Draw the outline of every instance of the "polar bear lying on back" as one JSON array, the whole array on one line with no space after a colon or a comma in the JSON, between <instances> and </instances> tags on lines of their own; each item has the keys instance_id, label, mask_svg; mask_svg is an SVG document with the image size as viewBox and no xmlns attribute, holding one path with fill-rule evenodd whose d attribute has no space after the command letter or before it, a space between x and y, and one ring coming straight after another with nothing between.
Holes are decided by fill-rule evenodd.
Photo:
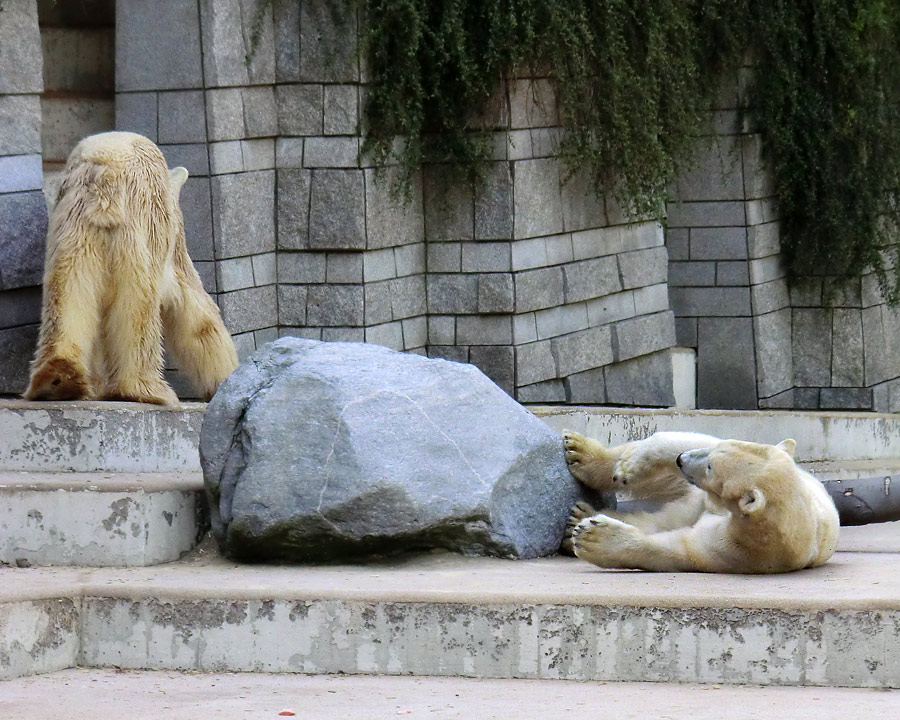
<instances>
[{"instance_id":1,"label":"polar bear lying on back","mask_svg":"<svg viewBox=\"0 0 900 720\"><path fill-rule=\"evenodd\" d=\"M636 568L655 571L690 571L744 573L771 573L786 572L824 564L836 550L840 522L834 504L823 485L796 465L793 459L795 441L788 439L775 446L706 437L705 447L681 450L675 456L666 453L679 443L698 440L679 433L661 433L644 440L609 450L574 433L566 433L566 457L574 475L591 486L636 487L640 496L653 496L654 488L668 492L670 498L661 511L662 522L655 525L651 514L603 513L595 515L582 503L572 510L571 541L576 556L604 568ZM672 466L691 490L682 492ZM696 492L702 493L702 504L698 504ZM670 528L680 517L682 526Z\"/></svg>"}]
</instances>

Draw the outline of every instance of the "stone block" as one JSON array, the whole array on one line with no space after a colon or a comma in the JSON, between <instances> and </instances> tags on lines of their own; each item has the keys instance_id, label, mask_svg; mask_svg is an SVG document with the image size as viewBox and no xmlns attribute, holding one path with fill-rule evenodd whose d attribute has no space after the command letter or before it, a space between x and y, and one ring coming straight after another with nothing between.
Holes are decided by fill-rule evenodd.
<instances>
[{"instance_id":1,"label":"stone block","mask_svg":"<svg viewBox=\"0 0 900 720\"><path fill-rule=\"evenodd\" d=\"M575 404L606 404L607 400L604 368L600 367L579 373L571 374L563 380L566 393L566 401Z\"/></svg>"},{"instance_id":2,"label":"stone block","mask_svg":"<svg viewBox=\"0 0 900 720\"><path fill-rule=\"evenodd\" d=\"M204 92L200 90L184 90L186 91L163 92L158 93L158 143L203 143L207 141L206 128L206 116Z\"/></svg>"},{"instance_id":3,"label":"stone block","mask_svg":"<svg viewBox=\"0 0 900 720\"><path fill-rule=\"evenodd\" d=\"M323 328L299 327L279 327L279 337L297 337L302 339L321 340L323 335Z\"/></svg>"},{"instance_id":4,"label":"stone block","mask_svg":"<svg viewBox=\"0 0 900 720\"><path fill-rule=\"evenodd\" d=\"M460 241L471 240L474 236L474 199L472 189L465 184L454 180L451 174L445 166L431 165L425 167L423 173L423 184L425 223L429 242Z\"/></svg>"},{"instance_id":5,"label":"stone block","mask_svg":"<svg viewBox=\"0 0 900 720\"><path fill-rule=\"evenodd\" d=\"M310 194L312 173L308 170L300 169L278 169L277 174L277 213L278 247L282 249L302 249L308 247Z\"/></svg>"},{"instance_id":6,"label":"stone block","mask_svg":"<svg viewBox=\"0 0 900 720\"><path fill-rule=\"evenodd\" d=\"M527 385L558 377L554 355L550 340L546 340L517 346L515 349L516 377L517 386Z\"/></svg>"},{"instance_id":7,"label":"stone block","mask_svg":"<svg viewBox=\"0 0 900 720\"><path fill-rule=\"evenodd\" d=\"M900 337L900 312L885 305L864 308L862 313L865 354L865 386L871 386L900 377L900 352L886 352L886 348L896 348L896 338Z\"/></svg>"},{"instance_id":8,"label":"stone block","mask_svg":"<svg viewBox=\"0 0 900 720\"><path fill-rule=\"evenodd\" d=\"M461 243L449 242L431 242L430 240L427 244L427 271L433 273L439 273L460 272L461 268Z\"/></svg>"},{"instance_id":9,"label":"stone block","mask_svg":"<svg viewBox=\"0 0 900 720\"><path fill-rule=\"evenodd\" d=\"M515 356L513 347L493 346L475 346L470 348L469 357L469 362L477 367L504 391L511 395L515 393Z\"/></svg>"},{"instance_id":10,"label":"stone block","mask_svg":"<svg viewBox=\"0 0 900 720\"><path fill-rule=\"evenodd\" d=\"M314 326L362 326L364 322L364 298L363 285L313 285L308 287L307 304L307 324Z\"/></svg>"},{"instance_id":11,"label":"stone block","mask_svg":"<svg viewBox=\"0 0 900 720\"><path fill-rule=\"evenodd\" d=\"M401 201L390 191L398 168L392 167L381 173L373 169L365 169L365 218L368 248L381 248L423 242L425 230L421 176L417 174L411 183L409 198Z\"/></svg>"},{"instance_id":12,"label":"stone block","mask_svg":"<svg viewBox=\"0 0 900 720\"><path fill-rule=\"evenodd\" d=\"M546 238L534 238L532 239L517 240L511 243L511 267L515 271L546 267L551 264L548 255Z\"/></svg>"},{"instance_id":13,"label":"stone block","mask_svg":"<svg viewBox=\"0 0 900 720\"><path fill-rule=\"evenodd\" d=\"M562 268L553 267L527 271L515 274L514 278L517 313L535 310L563 304L564 300L564 281Z\"/></svg>"},{"instance_id":14,"label":"stone block","mask_svg":"<svg viewBox=\"0 0 900 720\"><path fill-rule=\"evenodd\" d=\"M186 144L164 145L160 147L169 167L184 166L188 171L190 176L206 176L210 174L210 156L207 143L196 143L194 144Z\"/></svg>"},{"instance_id":15,"label":"stone block","mask_svg":"<svg viewBox=\"0 0 900 720\"><path fill-rule=\"evenodd\" d=\"M364 286L365 320L367 326L388 322L393 319L391 304L391 288L389 280L377 283L366 283Z\"/></svg>"},{"instance_id":16,"label":"stone block","mask_svg":"<svg viewBox=\"0 0 900 720\"><path fill-rule=\"evenodd\" d=\"M607 324L635 316L634 291L626 291L587 301L589 321L592 326Z\"/></svg>"},{"instance_id":17,"label":"stone block","mask_svg":"<svg viewBox=\"0 0 900 720\"><path fill-rule=\"evenodd\" d=\"M215 296L218 292L216 273L216 261L197 261L193 263L197 271L204 289L208 293Z\"/></svg>"},{"instance_id":18,"label":"stone block","mask_svg":"<svg viewBox=\"0 0 900 720\"><path fill-rule=\"evenodd\" d=\"M241 334L236 334L232 337L237 354L239 363L245 362L256 350L255 337L253 331Z\"/></svg>"},{"instance_id":19,"label":"stone block","mask_svg":"<svg viewBox=\"0 0 900 720\"><path fill-rule=\"evenodd\" d=\"M750 274L749 263L744 261L724 261L716 263L716 285L723 286L746 286L750 284ZM765 282L771 282L770 279Z\"/></svg>"},{"instance_id":20,"label":"stone block","mask_svg":"<svg viewBox=\"0 0 900 720\"><path fill-rule=\"evenodd\" d=\"M469 354L468 347L455 345L451 346L430 346L428 349L428 357L445 359L452 362L467 363Z\"/></svg>"},{"instance_id":21,"label":"stone block","mask_svg":"<svg viewBox=\"0 0 900 720\"><path fill-rule=\"evenodd\" d=\"M794 361L794 385L800 387L823 387L831 384L832 334L832 314L830 309L802 309L794 308L792 312L792 342Z\"/></svg>"},{"instance_id":22,"label":"stone block","mask_svg":"<svg viewBox=\"0 0 900 720\"><path fill-rule=\"evenodd\" d=\"M557 157L559 153L560 147L564 134L564 130L559 127L547 127L543 128L534 128L529 131L531 136L532 158ZM563 181L570 177L570 173L568 169L563 168L561 178ZM596 208L581 208L590 212L596 212ZM591 226L593 222L589 221L585 226ZM603 212L602 203L600 212Z\"/></svg>"},{"instance_id":23,"label":"stone block","mask_svg":"<svg viewBox=\"0 0 900 720\"><path fill-rule=\"evenodd\" d=\"M741 136L741 150L744 192L744 197L751 199L767 198L775 195L776 191L774 175L765 160L762 134L755 133Z\"/></svg>"},{"instance_id":24,"label":"stone block","mask_svg":"<svg viewBox=\"0 0 900 720\"><path fill-rule=\"evenodd\" d=\"M275 80L279 83L299 81L300 75L300 4L294 0L274 0L273 9L275 57Z\"/></svg>"},{"instance_id":25,"label":"stone block","mask_svg":"<svg viewBox=\"0 0 900 720\"><path fill-rule=\"evenodd\" d=\"M555 92L551 81L546 78L522 78L512 80L509 84L509 104L511 125L512 129L556 126L560 124L558 104Z\"/></svg>"},{"instance_id":26,"label":"stone block","mask_svg":"<svg viewBox=\"0 0 900 720\"><path fill-rule=\"evenodd\" d=\"M362 253L352 252L354 253L327 253L326 282L331 283L363 283L363 270L364 262Z\"/></svg>"},{"instance_id":27,"label":"stone block","mask_svg":"<svg viewBox=\"0 0 900 720\"><path fill-rule=\"evenodd\" d=\"M502 239L509 239L513 237L514 215L515 217L513 184L509 163L501 162L491 164L485 171L483 181L475 191L474 206L474 237L479 240Z\"/></svg>"},{"instance_id":28,"label":"stone block","mask_svg":"<svg viewBox=\"0 0 900 720\"><path fill-rule=\"evenodd\" d=\"M8 328L0 328L0 378L0 394L11 395L20 395L28 385L29 375L29 364L34 354L39 330L39 325L24 326Z\"/></svg>"},{"instance_id":29,"label":"stone block","mask_svg":"<svg viewBox=\"0 0 900 720\"><path fill-rule=\"evenodd\" d=\"M564 166L560 168L561 177L561 195L564 227L567 232L577 231L599 227L606 225L605 203L603 197L599 196L588 169L580 166L573 174ZM533 133L540 132L536 129Z\"/></svg>"},{"instance_id":30,"label":"stone block","mask_svg":"<svg viewBox=\"0 0 900 720\"><path fill-rule=\"evenodd\" d=\"M510 315L472 315L457 317L456 330L457 343L463 345L512 345L512 325Z\"/></svg>"},{"instance_id":31,"label":"stone block","mask_svg":"<svg viewBox=\"0 0 900 720\"><path fill-rule=\"evenodd\" d=\"M875 412L884 413L896 413L900 412L900 380L895 380L877 385L872 388L873 401L872 408Z\"/></svg>"},{"instance_id":32,"label":"stone block","mask_svg":"<svg viewBox=\"0 0 900 720\"><path fill-rule=\"evenodd\" d=\"M690 260L743 260L748 258L747 245L747 232L745 227L729 227L725 228L695 228L690 230Z\"/></svg>"},{"instance_id":33,"label":"stone block","mask_svg":"<svg viewBox=\"0 0 900 720\"><path fill-rule=\"evenodd\" d=\"M17 155L37 153L41 152L41 112L40 99L38 95L0 95L0 155ZM4 78L6 66L0 64L4 69Z\"/></svg>"},{"instance_id":34,"label":"stone block","mask_svg":"<svg viewBox=\"0 0 900 720\"><path fill-rule=\"evenodd\" d=\"M208 146L208 155L212 173L216 175L243 172L244 170L243 154L240 140L210 143Z\"/></svg>"},{"instance_id":35,"label":"stone block","mask_svg":"<svg viewBox=\"0 0 900 720\"><path fill-rule=\"evenodd\" d=\"M656 313L620 321L613 326L613 339L612 343L615 360L622 361L675 346L676 342L675 338L674 315L669 311Z\"/></svg>"},{"instance_id":36,"label":"stone block","mask_svg":"<svg viewBox=\"0 0 900 720\"><path fill-rule=\"evenodd\" d=\"M534 316L538 339L545 339L579 331L585 329L590 325L586 302L581 302L535 311Z\"/></svg>"},{"instance_id":37,"label":"stone block","mask_svg":"<svg viewBox=\"0 0 900 720\"><path fill-rule=\"evenodd\" d=\"M31 155L22 155L0 156L0 194L4 193L21 192L37 190L41 191L43 184L43 176L42 161L40 153Z\"/></svg>"},{"instance_id":38,"label":"stone block","mask_svg":"<svg viewBox=\"0 0 900 720\"><path fill-rule=\"evenodd\" d=\"M829 279L827 290L828 298L834 307L839 308L862 308L862 288L863 282L862 278L857 278L845 280L834 279Z\"/></svg>"},{"instance_id":39,"label":"stone block","mask_svg":"<svg viewBox=\"0 0 900 720\"><path fill-rule=\"evenodd\" d=\"M296 283L300 284L325 283L327 274L327 254L312 252L280 252L278 256L277 271L277 282L283 284Z\"/></svg>"},{"instance_id":40,"label":"stone block","mask_svg":"<svg viewBox=\"0 0 900 720\"><path fill-rule=\"evenodd\" d=\"M764 223L766 224L747 226L747 234L748 254L751 259L766 257L777 254L781 251L780 232L780 224L776 222Z\"/></svg>"},{"instance_id":41,"label":"stone block","mask_svg":"<svg viewBox=\"0 0 900 720\"><path fill-rule=\"evenodd\" d=\"M552 265L570 263L574 261L574 254L571 234L566 233L559 235L542 238L546 244L548 264Z\"/></svg>"},{"instance_id":42,"label":"stone block","mask_svg":"<svg viewBox=\"0 0 900 720\"><path fill-rule=\"evenodd\" d=\"M183 214L187 247L190 257L195 261L212 261L215 257L215 250L214 246L210 179L206 177L190 177L180 191L179 203Z\"/></svg>"},{"instance_id":43,"label":"stone block","mask_svg":"<svg viewBox=\"0 0 900 720\"><path fill-rule=\"evenodd\" d=\"M243 96L240 88L223 88L206 90L206 105L208 136L209 141L237 140L246 137L247 132L245 125L243 101Z\"/></svg>"},{"instance_id":44,"label":"stone block","mask_svg":"<svg viewBox=\"0 0 900 720\"><path fill-rule=\"evenodd\" d=\"M233 259L221 260L216 263L218 274L218 287L222 293L256 286L254 282L252 261L250 257L242 257Z\"/></svg>"},{"instance_id":45,"label":"stone block","mask_svg":"<svg viewBox=\"0 0 900 720\"><path fill-rule=\"evenodd\" d=\"M329 3L301 3L300 16L301 39L300 48L300 76L302 81L313 82L344 83L359 81L360 77L359 56L359 34L355 6L352 0L337 0Z\"/></svg>"},{"instance_id":46,"label":"stone block","mask_svg":"<svg viewBox=\"0 0 900 720\"><path fill-rule=\"evenodd\" d=\"M824 410L828 409L839 410L860 410L869 411L873 409L873 391L869 388L821 388L819 398L819 408Z\"/></svg>"},{"instance_id":47,"label":"stone block","mask_svg":"<svg viewBox=\"0 0 900 720\"><path fill-rule=\"evenodd\" d=\"M211 177L213 218L217 258L226 258L271 251L275 249L274 203L275 171L251 172Z\"/></svg>"},{"instance_id":48,"label":"stone block","mask_svg":"<svg viewBox=\"0 0 900 720\"><path fill-rule=\"evenodd\" d=\"M511 251L509 242L479 242L475 243L462 243L461 267L463 272L504 273L511 271Z\"/></svg>"},{"instance_id":49,"label":"stone block","mask_svg":"<svg viewBox=\"0 0 900 720\"><path fill-rule=\"evenodd\" d=\"M634 224L599 228L572 233L574 260L599 257L664 246L664 235L661 225L656 222L642 222Z\"/></svg>"},{"instance_id":50,"label":"stone block","mask_svg":"<svg viewBox=\"0 0 900 720\"><path fill-rule=\"evenodd\" d=\"M694 317L699 316L722 317L750 316L750 289L741 287L689 288L670 287L670 298L671 306L677 315L681 317Z\"/></svg>"},{"instance_id":51,"label":"stone block","mask_svg":"<svg viewBox=\"0 0 900 720\"><path fill-rule=\"evenodd\" d=\"M790 302L793 307L806 307L819 308L822 306L823 290L823 282L821 278L795 278L790 284Z\"/></svg>"},{"instance_id":52,"label":"stone block","mask_svg":"<svg viewBox=\"0 0 900 720\"><path fill-rule=\"evenodd\" d=\"M289 85L277 85L276 90L276 103L279 134L289 136L314 136L323 134L323 86L316 84L293 84Z\"/></svg>"},{"instance_id":53,"label":"stone block","mask_svg":"<svg viewBox=\"0 0 900 720\"><path fill-rule=\"evenodd\" d=\"M420 242L407 245L399 246L394 248L394 252L397 274L398 277L424 273L426 269L425 247L425 243Z\"/></svg>"},{"instance_id":54,"label":"stone block","mask_svg":"<svg viewBox=\"0 0 900 720\"><path fill-rule=\"evenodd\" d=\"M275 62L274 31L271 4L259 13L261 0L209 0L200 4L202 29L204 77L208 86L243 86L275 83Z\"/></svg>"},{"instance_id":55,"label":"stone block","mask_svg":"<svg viewBox=\"0 0 900 720\"><path fill-rule=\"evenodd\" d=\"M791 311L788 307L780 310L763 314L753 318L756 357L758 393L759 397L772 397L792 387L794 374L793 363Z\"/></svg>"},{"instance_id":56,"label":"stone block","mask_svg":"<svg viewBox=\"0 0 900 720\"><path fill-rule=\"evenodd\" d=\"M676 317L675 322L676 340L678 346L684 347L697 348L697 318L684 318Z\"/></svg>"},{"instance_id":57,"label":"stone block","mask_svg":"<svg viewBox=\"0 0 900 720\"><path fill-rule=\"evenodd\" d=\"M40 285L42 281L45 243L48 219L44 194L40 191L0 194L0 290Z\"/></svg>"},{"instance_id":58,"label":"stone block","mask_svg":"<svg viewBox=\"0 0 900 720\"><path fill-rule=\"evenodd\" d=\"M276 167L281 168L299 168L303 167L304 138L278 137L275 142Z\"/></svg>"},{"instance_id":59,"label":"stone block","mask_svg":"<svg viewBox=\"0 0 900 720\"><path fill-rule=\"evenodd\" d=\"M758 402L759 409L802 409L800 408L814 409L818 409L818 395L817 391L811 391L814 396L811 404L801 405L796 398L800 393L800 389L791 389L771 397L761 397Z\"/></svg>"},{"instance_id":60,"label":"stone block","mask_svg":"<svg viewBox=\"0 0 900 720\"><path fill-rule=\"evenodd\" d=\"M565 287L565 302L571 303L608 295L622 290L618 266L614 255L600 258L565 264L563 268Z\"/></svg>"},{"instance_id":61,"label":"stone block","mask_svg":"<svg viewBox=\"0 0 900 720\"><path fill-rule=\"evenodd\" d=\"M474 275L436 274L429 274L426 279L427 285L427 306L429 314L468 314L478 312L478 277Z\"/></svg>"},{"instance_id":62,"label":"stone block","mask_svg":"<svg viewBox=\"0 0 900 720\"><path fill-rule=\"evenodd\" d=\"M623 290L653 285L661 282L665 282L668 276L668 258L665 246L652 248L619 254L617 257Z\"/></svg>"},{"instance_id":63,"label":"stone block","mask_svg":"<svg viewBox=\"0 0 900 720\"><path fill-rule=\"evenodd\" d=\"M366 245L366 195L364 185L363 170L321 169L313 171L309 216L309 247L321 249L364 249Z\"/></svg>"},{"instance_id":64,"label":"stone block","mask_svg":"<svg viewBox=\"0 0 900 720\"><path fill-rule=\"evenodd\" d=\"M427 317L428 335L428 343L434 345L452 345L456 344L456 337L455 333L456 319L454 316L441 316L431 315Z\"/></svg>"},{"instance_id":65,"label":"stone block","mask_svg":"<svg viewBox=\"0 0 900 720\"><path fill-rule=\"evenodd\" d=\"M240 144L243 161L244 169L248 171L271 169L275 168L275 138L256 138L258 139L241 140Z\"/></svg>"},{"instance_id":66,"label":"stone block","mask_svg":"<svg viewBox=\"0 0 900 720\"><path fill-rule=\"evenodd\" d=\"M665 232L665 244L667 249L670 262L675 261L684 261L690 259L690 250L689 239L690 231L686 228L668 228Z\"/></svg>"},{"instance_id":67,"label":"stone block","mask_svg":"<svg viewBox=\"0 0 900 720\"><path fill-rule=\"evenodd\" d=\"M276 281L276 253L272 252L262 254L252 255L252 261L254 285L259 286L274 284Z\"/></svg>"},{"instance_id":68,"label":"stone block","mask_svg":"<svg viewBox=\"0 0 900 720\"><path fill-rule=\"evenodd\" d=\"M41 93L43 89L41 40L39 31L37 3L18 0L3 4L0 31L0 94L18 94Z\"/></svg>"},{"instance_id":69,"label":"stone block","mask_svg":"<svg viewBox=\"0 0 900 720\"><path fill-rule=\"evenodd\" d=\"M241 89L243 103L244 119L247 138L273 137L278 134L278 118L276 106L275 89L271 86L261 86L257 87L246 87Z\"/></svg>"},{"instance_id":70,"label":"stone block","mask_svg":"<svg viewBox=\"0 0 900 720\"><path fill-rule=\"evenodd\" d=\"M150 3L139 0L116 0L116 43L115 78L117 92L164 89L202 88L204 84L204 68L201 56L200 21L198 5L204 8L222 5L221 2L199 3L186 3L179 0L162 0ZM209 61L217 50L204 38L203 48ZM223 84L207 70L205 78L209 85Z\"/></svg>"},{"instance_id":71,"label":"stone block","mask_svg":"<svg viewBox=\"0 0 900 720\"><path fill-rule=\"evenodd\" d=\"M775 222L779 219L777 199L773 198L764 199L748 200L745 204L746 223L748 227Z\"/></svg>"},{"instance_id":72,"label":"stone block","mask_svg":"<svg viewBox=\"0 0 900 720\"><path fill-rule=\"evenodd\" d=\"M478 313L508 313L515 309L513 276L508 273L491 273L489 274L479 274L478 279Z\"/></svg>"},{"instance_id":73,"label":"stone block","mask_svg":"<svg viewBox=\"0 0 900 720\"><path fill-rule=\"evenodd\" d=\"M635 311L635 315L643 315L669 310L668 283L659 283L659 284L638 288L633 291L633 295Z\"/></svg>"},{"instance_id":74,"label":"stone block","mask_svg":"<svg viewBox=\"0 0 900 720\"><path fill-rule=\"evenodd\" d=\"M0 292L0 328L6 328L40 323L41 309L41 287L37 286L4 291Z\"/></svg>"},{"instance_id":75,"label":"stone block","mask_svg":"<svg viewBox=\"0 0 900 720\"><path fill-rule=\"evenodd\" d=\"M245 289L227 293L220 293L219 300L222 316L226 326L231 333L238 333L278 326L278 309L275 284L262 287Z\"/></svg>"},{"instance_id":76,"label":"stone block","mask_svg":"<svg viewBox=\"0 0 900 720\"><path fill-rule=\"evenodd\" d=\"M338 168L357 167L359 163L359 138L335 136L336 137L310 137L305 140L304 149L304 166L312 168L320 167L331 168Z\"/></svg>"},{"instance_id":77,"label":"stone block","mask_svg":"<svg viewBox=\"0 0 900 720\"><path fill-rule=\"evenodd\" d=\"M614 357L611 332L608 326L591 328L559 337L550 341L553 354L556 360L558 376L562 377L612 363Z\"/></svg>"},{"instance_id":78,"label":"stone block","mask_svg":"<svg viewBox=\"0 0 900 720\"><path fill-rule=\"evenodd\" d=\"M716 263L711 261L688 261L686 262L670 262L668 274L669 282L673 287L710 287L716 285Z\"/></svg>"},{"instance_id":79,"label":"stone block","mask_svg":"<svg viewBox=\"0 0 900 720\"><path fill-rule=\"evenodd\" d=\"M357 135L359 131L359 118L358 85L324 85L324 101L323 128L325 135Z\"/></svg>"},{"instance_id":80,"label":"stone block","mask_svg":"<svg viewBox=\"0 0 900 720\"><path fill-rule=\"evenodd\" d=\"M751 293L752 311L754 315L759 315L785 308L790 306L790 300L787 282L783 279L773 281L751 287Z\"/></svg>"},{"instance_id":81,"label":"stone block","mask_svg":"<svg viewBox=\"0 0 900 720\"><path fill-rule=\"evenodd\" d=\"M424 275L413 275L387 281L389 291L392 319L398 319L407 318L426 314L426 288Z\"/></svg>"},{"instance_id":82,"label":"stone block","mask_svg":"<svg viewBox=\"0 0 900 720\"><path fill-rule=\"evenodd\" d=\"M514 162L514 232L516 238L527 238L560 233L564 230L560 184L559 163L557 159L538 159Z\"/></svg>"},{"instance_id":83,"label":"stone block","mask_svg":"<svg viewBox=\"0 0 900 720\"><path fill-rule=\"evenodd\" d=\"M518 345L534 342L537 338L536 321L535 313L527 313L513 316L513 335L514 343Z\"/></svg>"},{"instance_id":84,"label":"stone block","mask_svg":"<svg viewBox=\"0 0 900 720\"><path fill-rule=\"evenodd\" d=\"M673 371L670 352L662 351L609 365L604 368L606 396L606 403L614 405L624 405L644 407L670 407L675 404ZM572 401L578 402L573 396Z\"/></svg>"},{"instance_id":85,"label":"stone block","mask_svg":"<svg viewBox=\"0 0 900 720\"><path fill-rule=\"evenodd\" d=\"M365 342L365 328L348 328L322 328L321 335L322 340L328 342Z\"/></svg>"},{"instance_id":86,"label":"stone block","mask_svg":"<svg viewBox=\"0 0 900 720\"><path fill-rule=\"evenodd\" d=\"M832 330L833 335L830 385L836 387L856 387L863 386L865 382L864 371L865 357L863 339L862 311L858 309L833 309Z\"/></svg>"},{"instance_id":87,"label":"stone block","mask_svg":"<svg viewBox=\"0 0 900 720\"><path fill-rule=\"evenodd\" d=\"M375 282L396 277L397 275L394 251L392 247L380 250L367 252L364 256L364 276L365 282Z\"/></svg>"},{"instance_id":88,"label":"stone block","mask_svg":"<svg viewBox=\"0 0 900 720\"><path fill-rule=\"evenodd\" d=\"M515 397L521 403L565 403L567 400L566 389L563 380L549 380L517 388Z\"/></svg>"},{"instance_id":89,"label":"stone block","mask_svg":"<svg viewBox=\"0 0 900 720\"><path fill-rule=\"evenodd\" d=\"M688 164L688 169L676 180L674 191L670 194L681 202L718 201L739 201L744 199L744 180L742 171L740 138L736 136L708 136L697 141L693 159Z\"/></svg>"},{"instance_id":90,"label":"stone block","mask_svg":"<svg viewBox=\"0 0 900 720\"><path fill-rule=\"evenodd\" d=\"M780 255L776 255L765 258L752 260L749 261L749 275L751 284L756 285L787 277L787 269L785 259Z\"/></svg>"},{"instance_id":91,"label":"stone block","mask_svg":"<svg viewBox=\"0 0 900 720\"><path fill-rule=\"evenodd\" d=\"M402 320L403 342L403 348L406 352L420 349L424 350L427 344L427 317L421 316Z\"/></svg>"},{"instance_id":92,"label":"stone block","mask_svg":"<svg viewBox=\"0 0 900 720\"><path fill-rule=\"evenodd\" d=\"M745 211L745 203L736 201L726 202L667 202L667 225L672 228L683 227L695 228L702 227L717 227L744 226L747 222Z\"/></svg>"},{"instance_id":93,"label":"stone block","mask_svg":"<svg viewBox=\"0 0 900 720\"><path fill-rule=\"evenodd\" d=\"M365 328L365 341L368 343L378 345L399 351L404 350L404 340L402 323L398 321Z\"/></svg>"},{"instance_id":94,"label":"stone block","mask_svg":"<svg viewBox=\"0 0 900 720\"><path fill-rule=\"evenodd\" d=\"M698 323L697 395L699 408L757 409L757 386L755 354L752 320L748 318L699 318Z\"/></svg>"},{"instance_id":95,"label":"stone block","mask_svg":"<svg viewBox=\"0 0 900 720\"><path fill-rule=\"evenodd\" d=\"M507 151L506 155L509 160L517 160L530 159L534 157L532 142L531 129L523 129L511 130L506 133L506 137Z\"/></svg>"}]
</instances>

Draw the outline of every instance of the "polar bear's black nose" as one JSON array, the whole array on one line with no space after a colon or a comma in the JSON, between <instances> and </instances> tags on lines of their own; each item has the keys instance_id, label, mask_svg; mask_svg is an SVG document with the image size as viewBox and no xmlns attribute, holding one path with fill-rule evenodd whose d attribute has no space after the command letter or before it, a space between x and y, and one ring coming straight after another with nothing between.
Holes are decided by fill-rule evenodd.
<instances>
[{"instance_id":1,"label":"polar bear's black nose","mask_svg":"<svg viewBox=\"0 0 900 720\"><path fill-rule=\"evenodd\" d=\"M682 456L680 453L676 458L676 464L680 469L682 466Z\"/></svg>"}]
</instances>

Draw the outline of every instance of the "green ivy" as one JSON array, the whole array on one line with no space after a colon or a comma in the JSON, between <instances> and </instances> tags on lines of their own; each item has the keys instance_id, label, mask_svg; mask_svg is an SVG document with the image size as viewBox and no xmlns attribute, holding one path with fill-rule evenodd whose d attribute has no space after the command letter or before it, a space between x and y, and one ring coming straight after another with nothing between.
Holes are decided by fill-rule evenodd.
<instances>
[{"instance_id":1,"label":"green ivy","mask_svg":"<svg viewBox=\"0 0 900 720\"><path fill-rule=\"evenodd\" d=\"M668 185L685 164L724 78L734 75L746 57L754 58L755 73L747 104L763 137L774 174L782 222L782 245L794 275L829 274L854 278L870 268L877 270L891 302L900 301L900 275L888 283L885 271L899 256L894 234L900 217L888 190L900 187L900 124L897 111L900 98L900 2L883 0L366 0L367 43L372 79L365 115L368 130L367 148L382 165L399 162L408 180L423 161L445 162L475 182L492 149L487 109L512 76L550 76L554 82L565 129L559 152L573 171L586 166L600 194L612 193L635 214L661 213Z\"/></svg>"}]
</instances>

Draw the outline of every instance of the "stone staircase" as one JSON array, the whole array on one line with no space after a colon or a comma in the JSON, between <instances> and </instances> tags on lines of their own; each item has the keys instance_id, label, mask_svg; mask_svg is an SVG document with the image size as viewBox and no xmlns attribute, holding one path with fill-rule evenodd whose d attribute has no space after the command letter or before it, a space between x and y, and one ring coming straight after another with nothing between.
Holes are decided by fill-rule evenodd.
<instances>
[{"instance_id":1,"label":"stone staircase","mask_svg":"<svg viewBox=\"0 0 900 720\"><path fill-rule=\"evenodd\" d=\"M9 679L79 667L169 671L288 673L603 681L862 688L900 688L900 575L896 571L900 539L897 523L844 529L839 553L824 567L787 575L758 577L604 571L566 556L527 561L466 558L438 551L354 565L296 566L241 566L221 558L208 540L195 548L202 522L202 486L196 449L203 404L189 404L174 410L128 404L0 402L0 406L0 656L0 678ZM555 429L571 428L611 443L674 427L774 443L788 436L797 439L799 459L824 476L849 478L896 473L900 465L900 416L836 413L665 411L540 407L533 410Z\"/></svg>"}]
</instances>

